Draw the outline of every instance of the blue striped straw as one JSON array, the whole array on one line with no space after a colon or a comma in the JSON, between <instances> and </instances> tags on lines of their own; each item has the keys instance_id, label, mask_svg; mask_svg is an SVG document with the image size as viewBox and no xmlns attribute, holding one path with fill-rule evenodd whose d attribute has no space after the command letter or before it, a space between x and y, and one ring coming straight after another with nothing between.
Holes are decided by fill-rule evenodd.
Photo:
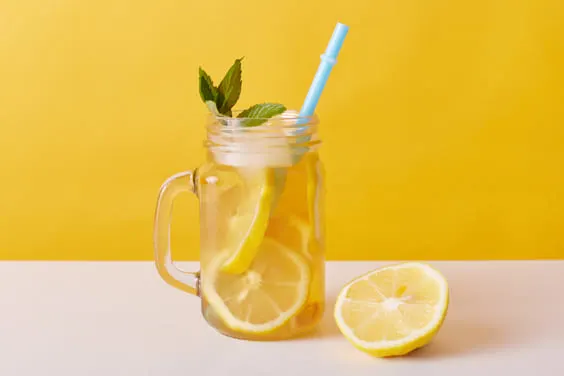
<instances>
[{"instance_id":1,"label":"blue striped straw","mask_svg":"<svg viewBox=\"0 0 564 376\"><path fill-rule=\"evenodd\" d=\"M336 59L342 46L343 42L348 31L349 27L341 23L337 23L331 38L324 54L321 55L321 62L302 106L299 116L302 117L308 117L313 116L316 107L322 92L328 79L330 73L337 60Z\"/></svg>"}]
</instances>

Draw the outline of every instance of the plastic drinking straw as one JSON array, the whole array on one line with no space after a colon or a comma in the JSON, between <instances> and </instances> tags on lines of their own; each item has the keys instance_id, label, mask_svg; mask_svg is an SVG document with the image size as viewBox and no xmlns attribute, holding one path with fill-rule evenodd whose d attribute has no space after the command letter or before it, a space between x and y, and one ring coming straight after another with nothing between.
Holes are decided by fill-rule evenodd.
<instances>
[{"instance_id":1,"label":"plastic drinking straw","mask_svg":"<svg viewBox=\"0 0 564 376\"><path fill-rule=\"evenodd\" d=\"M297 125L303 124L307 122L306 118L313 116L316 107L322 92L328 79L330 73L337 60L336 60L348 31L349 27L341 23L337 23L326 49L325 53L321 55L321 62L315 75L306 97L299 114ZM298 144L309 142L311 135L298 137ZM294 131L298 135L305 131L306 127L300 127ZM295 161L299 160L300 156L299 154L295 157Z\"/></svg>"},{"instance_id":2,"label":"plastic drinking straw","mask_svg":"<svg viewBox=\"0 0 564 376\"><path fill-rule=\"evenodd\" d=\"M316 107L322 92L328 79L330 73L337 60L337 56L340 51L349 27L341 23L337 23L327 47L325 53L321 55L321 62L315 75L299 114L297 125L306 123L305 118L313 116ZM276 169L275 177L280 191L282 190L286 180L286 169ZM310 135L299 137L299 144L310 141ZM296 130L298 134L306 130L304 126ZM301 153L293 157L295 162L301 158Z\"/></svg>"},{"instance_id":3,"label":"plastic drinking straw","mask_svg":"<svg viewBox=\"0 0 564 376\"><path fill-rule=\"evenodd\" d=\"M300 118L313 116L316 107L322 92L328 79L330 73L337 60L336 60L348 31L349 27L341 23L337 23L327 47L325 53L321 55L321 62L308 92L299 114ZM303 120L299 119L301 123Z\"/></svg>"}]
</instances>

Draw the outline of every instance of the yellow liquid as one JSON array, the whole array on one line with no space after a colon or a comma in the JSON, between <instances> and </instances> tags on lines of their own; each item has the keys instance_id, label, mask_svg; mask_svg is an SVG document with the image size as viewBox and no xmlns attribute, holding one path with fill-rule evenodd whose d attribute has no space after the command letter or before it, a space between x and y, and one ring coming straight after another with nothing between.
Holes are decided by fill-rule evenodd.
<instances>
[{"instance_id":1,"label":"yellow liquid","mask_svg":"<svg viewBox=\"0 0 564 376\"><path fill-rule=\"evenodd\" d=\"M310 274L307 299L304 305L283 325L266 333L256 333L233 329L224 322L204 296L202 296L202 307L204 316L210 325L223 334L233 337L252 340L281 340L297 336L310 331L318 324L323 315L325 303L324 298L325 261L324 257L323 198L323 168L316 152L310 152L300 158L299 162L289 167L275 167L276 181L276 189L264 238L273 239L288 248L304 256ZM245 198L246 173L244 168L210 163L200 168L196 182L201 204L201 284L209 283L206 278L206 271L210 262L226 247L225 241L228 222ZM304 244L304 235L288 224L297 219L306 235ZM262 307L252 307L255 312Z\"/></svg>"}]
</instances>

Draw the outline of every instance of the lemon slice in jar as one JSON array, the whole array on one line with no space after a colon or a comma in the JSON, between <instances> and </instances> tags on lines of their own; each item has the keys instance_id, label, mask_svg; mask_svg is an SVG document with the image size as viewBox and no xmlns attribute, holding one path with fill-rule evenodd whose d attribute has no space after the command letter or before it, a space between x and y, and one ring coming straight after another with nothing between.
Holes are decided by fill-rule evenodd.
<instances>
[{"instance_id":1,"label":"lemon slice in jar","mask_svg":"<svg viewBox=\"0 0 564 376\"><path fill-rule=\"evenodd\" d=\"M225 248L229 250L230 254L221 267L222 271L238 274L242 273L248 269L254 258L264 237L267 228L271 210L271 204L274 196L275 184L273 171L267 167L261 169L253 170L252 173L247 173L244 177L246 187L238 204L235 212L228 222L225 244Z\"/></svg>"},{"instance_id":2,"label":"lemon slice in jar","mask_svg":"<svg viewBox=\"0 0 564 376\"><path fill-rule=\"evenodd\" d=\"M300 311L307 301L310 278L310 271L306 260L297 252L282 246L278 241L265 237L262 242L251 264L246 271L240 274L222 273L222 266L230 253L220 253L208 264L203 266L202 275L202 294L209 304L225 325L233 330L246 333L263 334L272 332L281 327Z\"/></svg>"},{"instance_id":3,"label":"lemon slice in jar","mask_svg":"<svg viewBox=\"0 0 564 376\"><path fill-rule=\"evenodd\" d=\"M308 222L295 215L287 213L283 213L271 218L265 235L273 239L274 239L286 247L300 253L309 261L312 259L311 238L312 232L308 223Z\"/></svg>"}]
</instances>

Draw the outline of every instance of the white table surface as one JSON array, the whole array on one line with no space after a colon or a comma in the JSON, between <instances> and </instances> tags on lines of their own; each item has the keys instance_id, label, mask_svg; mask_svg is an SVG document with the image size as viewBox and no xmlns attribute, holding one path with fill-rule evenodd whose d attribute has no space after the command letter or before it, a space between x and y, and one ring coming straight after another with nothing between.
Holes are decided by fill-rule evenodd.
<instances>
[{"instance_id":1,"label":"white table surface","mask_svg":"<svg viewBox=\"0 0 564 376\"><path fill-rule=\"evenodd\" d=\"M282 375L286 376L339 375L355 376L366 375L457 375L503 376L508 375L564 375L564 261L509 262L433 262L449 279L451 290L451 305L443 328L429 346L406 357L387 359L373 358L355 349L338 333L329 309L317 334L304 339L280 342L247 342L224 337L205 324L199 310L199 300L167 285L159 278L151 262L0 262L0 376L32 376L47 375L68 376L161 375L165 376L210 375ZM328 303L331 308L340 286L352 277L386 263L372 262L329 262L327 268ZM188 269L196 265L188 262Z\"/></svg>"}]
</instances>

